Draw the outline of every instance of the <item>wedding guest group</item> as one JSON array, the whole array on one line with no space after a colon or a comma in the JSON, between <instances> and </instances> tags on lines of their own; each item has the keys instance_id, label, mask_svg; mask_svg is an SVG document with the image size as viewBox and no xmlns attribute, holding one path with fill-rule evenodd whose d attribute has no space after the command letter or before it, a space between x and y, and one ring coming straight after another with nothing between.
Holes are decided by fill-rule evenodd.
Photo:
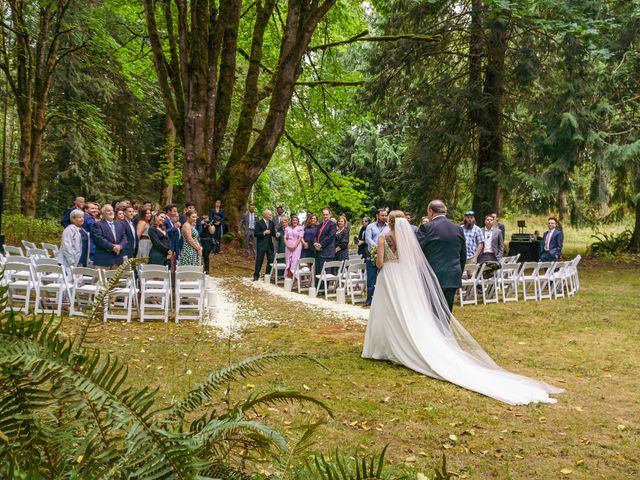
<instances>
[{"instance_id":1,"label":"wedding guest group","mask_svg":"<svg viewBox=\"0 0 640 480\"><path fill-rule=\"evenodd\" d=\"M65 228L63 234L58 262L69 269L78 266L87 266L103 269L115 269L128 259L139 257L148 257L151 264L165 265L173 269L180 265L202 266L206 274L210 267L209 254L220 251L220 235L216 236L216 231L222 231L224 218L221 202L217 200L211 212L216 220L210 221L208 216L199 217L192 202L185 202L180 215L176 204L162 206L146 201L140 202L124 200L101 205L93 201L87 201L82 197L76 197L73 206L65 211L60 222Z\"/></svg>"}]
</instances>

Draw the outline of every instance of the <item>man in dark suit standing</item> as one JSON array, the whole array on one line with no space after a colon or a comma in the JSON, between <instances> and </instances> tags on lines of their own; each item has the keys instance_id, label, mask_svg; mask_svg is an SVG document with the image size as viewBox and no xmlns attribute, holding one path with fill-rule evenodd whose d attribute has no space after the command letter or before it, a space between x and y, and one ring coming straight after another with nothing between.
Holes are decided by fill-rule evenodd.
<instances>
[{"instance_id":1,"label":"man in dark suit standing","mask_svg":"<svg viewBox=\"0 0 640 480\"><path fill-rule=\"evenodd\" d=\"M254 281L259 280L265 254L267 257L267 262L265 274L270 275L274 256L273 236L275 232L275 226L272 220L272 212L269 210L265 210L263 214L263 219L256 222L254 232L257 243L256 251L256 260L253 278Z\"/></svg>"},{"instance_id":2,"label":"man in dark suit standing","mask_svg":"<svg viewBox=\"0 0 640 480\"><path fill-rule=\"evenodd\" d=\"M331 220L331 211L327 208L322 209L322 222L319 227L314 246L317 253L316 260L316 274L319 275L325 262L334 260L335 254L335 249L336 233L337 227L335 222Z\"/></svg>"},{"instance_id":3,"label":"man in dark suit standing","mask_svg":"<svg viewBox=\"0 0 640 480\"><path fill-rule=\"evenodd\" d=\"M495 228L496 227L501 231L502 235L503 241L506 241L506 237L505 228L504 224L500 223L499 222L498 213L496 212L492 212L491 215L493 218Z\"/></svg>"},{"instance_id":4,"label":"man in dark suit standing","mask_svg":"<svg viewBox=\"0 0 640 480\"><path fill-rule=\"evenodd\" d=\"M176 204L169 204L164 207L164 211L166 215L165 220L165 227L169 241L171 251L175 252L175 258L179 257L181 242L181 226L178 215Z\"/></svg>"},{"instance_id":5,"label":"man in dark suit standing","mask_svg":"<svg viewBox=\"0 0 640 480\"><path fill-rule=\"evenodd\" d=\"M542 251L540 257L540 261L545 262L553 262L558 261L561 256L563 245L563 232L557 229L557 219L551 216L548 220L548 224L549 230L544 234L542 242Z\"/></svg>"},{"instance_id":6,"label":"man in dark suit standing","mask_svg":"<svg viewBox=\"0 0 640 480\"><path fill-rule=\"evenodd\" d=\"M129 259L135 258L137 254L138 244L137 232L133 222L135 212L133 207L127 206L124 210L124 219L121 223L124 229L127 240L127 244L124 250L124 256Z\"/></svg>"},{"instance_id":7,"label":"man in dark suit standing","mask_svg":"<svg viewBox=\"0 0 640 480\"><path fill-rule=\"evenodd\" d=\"M93 225L91 233L91 240L96 246L93 262L95 267L105 269L114 269L123 263L124 252L127 245L127 240L123 225L114 221L115 215L113 208L109 203L102 208L102 219Z\"/></svg>"},{"instance_id":8,"label":"man in dark suit standing","mask_svg":"<svg viewBox=\"0 0 640 480\"><path fill-rule=\"evenodd\" d=\"M420 226L417 234L417 238L423 252L435 274L441 287L449 309L452 313L456 290L461 287L462 271L466 262L466 245L464 235L460 227L446 218L447 208L441 200L434 200L429 203L428 210L429 222Z\"/></svg>"},{"instance_id":9,"label":"man in dark suit standing","mask_svg":"<svg viewBox=\"0 0 640 480\"><path fill-rule=\"evenodd\" d=\"M85 201L84 197L76 197L74 201L74 205L66 210L60 222L63 227L65 228L71 224L70 214L73 210L78 209L83 211L84 209Z\"/></svg>"}]
</instances>

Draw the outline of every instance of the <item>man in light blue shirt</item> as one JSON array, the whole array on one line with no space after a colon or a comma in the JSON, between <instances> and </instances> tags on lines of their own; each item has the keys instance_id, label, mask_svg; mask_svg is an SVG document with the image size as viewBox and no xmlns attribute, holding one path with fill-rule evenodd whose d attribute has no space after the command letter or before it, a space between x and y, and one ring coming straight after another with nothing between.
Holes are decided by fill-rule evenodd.
<instances>
[{"instance_id":1,"label":"man in light blue shirt","mask_svg":"<svg viewBox=\"0 0 640 480\"><path fill-rule=\"evenodd\" d=\"M368 247L368 252L370 252L373 247L377 247L378 237L385 234L390 230L387 224L387 211L383 207L377 210L376 222L369 224L365 232L365 241ZM376 283L378 268L368 254L366 259L367 275L367 297L365 305L370 307L372 300Z\"/></svg>"}]
</instances>

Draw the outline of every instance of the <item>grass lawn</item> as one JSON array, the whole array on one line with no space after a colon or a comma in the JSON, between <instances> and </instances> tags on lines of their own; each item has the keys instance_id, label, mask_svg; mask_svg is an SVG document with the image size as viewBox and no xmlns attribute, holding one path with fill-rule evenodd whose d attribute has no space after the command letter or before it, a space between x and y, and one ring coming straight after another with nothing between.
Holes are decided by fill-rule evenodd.
<instances>
[{"instance_id":1,"label":"grass lawn","mask_svg":"<svg viewBox=\"0 0 640 480\"><path fill-rule=\"evenodd\" d=\"M193 323L111 323L98 325L95 334L96 344L130 362L130 382L160 386L160 397L168 402L194 385L212 371L260 352L306 353L325 363L327 371L303 361L281 364L259 378L247 380L233 389L231 397L248 394L274 384L295 388L324 400L336 415L321 430L314 448L328 453L335 448L359 447L366 452L376 452L389 443L388 459L404 471L430 473L445 452L450 470L468 479L502 478L527 479L531 478L620 479L640 478L640 294L639 264L585 263L581 265L581 291L572 299L456 308L455 314L495 360L503 367L567 389L555 405L513 407L389 363L361 359L364 326L347 319L290 303L243 284L240 278L249 274L248 266L235 258L216 256L213 271L224 279L239 307L237 317L250 325L257 320L271 320L247 328L239 338L219 339L211 328ZM295 426L322 415L317 408L280 405L255 413L293 433Z\"/></svg>"}]
</instances>

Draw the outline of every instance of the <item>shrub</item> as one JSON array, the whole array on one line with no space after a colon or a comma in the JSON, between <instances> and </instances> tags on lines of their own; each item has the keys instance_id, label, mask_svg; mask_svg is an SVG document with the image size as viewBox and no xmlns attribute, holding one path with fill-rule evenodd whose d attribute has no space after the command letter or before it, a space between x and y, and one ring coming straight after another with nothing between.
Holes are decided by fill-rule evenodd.
<instances>
[{"instance_id":1,"label":"shrub","mask_svg":"<svg viewBox=\"0 0 640 480\"><path fill-rule=\"evenodd\" d=\"M609 234L602 232L595 232L597 233L591 236L597 240L588 247L588 254L595 257L603 257L607 258L621 256L628 252L632 236L632 232L628 229L618 234Z\"/></svg>"},{"instance_id":2,"label":"shrub","mask_svg":"<svg viewBox=\"0 0 640 480\"><path fill-rule=\"evenodd\" d=\"M38 244L42 242L57 243L59 245L63 228L58 221L49 219L41 219L28 217L17 214L3 216L3 223L2 228L5 235L5 243L9 245L21 246L21 241L26 240Z\"/></svg>"}]
</instances>

